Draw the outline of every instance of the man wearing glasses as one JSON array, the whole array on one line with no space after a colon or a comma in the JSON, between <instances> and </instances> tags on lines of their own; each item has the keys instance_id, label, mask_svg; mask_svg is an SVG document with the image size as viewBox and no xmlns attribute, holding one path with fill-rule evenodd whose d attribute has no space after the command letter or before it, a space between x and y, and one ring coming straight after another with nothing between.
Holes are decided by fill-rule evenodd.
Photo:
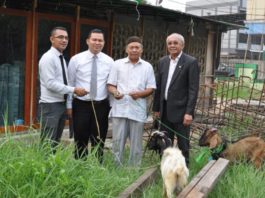
<instances>
[{"instance_id":1,"label":"man wearing glasses","mask_svg":"<svg viewBox=\"0 0 265 198\"><path fill-rule=\"evenodd\" d=\"M66 48L69 40L67 30L63 27L56 27L52 29L50 36L51 48L45 53L44 53L39 62L40 89L40 94L39 107L41 126L41 142L45 139L49 140L51 144L52 150L54 152L56 151L55 148L60 141L64 127L66 116L66 100L68 94L73 93L79 96L85 96L88 92L84 88L68 86L67 66L65 60L63 56L63 52Z\"/></svg>"}]
</instances>

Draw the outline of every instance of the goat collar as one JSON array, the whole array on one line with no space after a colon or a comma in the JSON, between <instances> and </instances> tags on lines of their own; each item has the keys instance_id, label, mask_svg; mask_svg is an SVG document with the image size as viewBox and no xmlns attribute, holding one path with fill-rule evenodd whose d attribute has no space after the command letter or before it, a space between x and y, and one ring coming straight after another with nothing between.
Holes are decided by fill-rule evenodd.
<instances>
[{"instance_id":1,"label":"goat collar","mask_svg":"<svg viewBox=\"0 0 265 198\"><path fill-rule=\"evenodd\" d=\"M226 149L227 145L227 141L225 139L221 139L223 140L221 144L216 147L212 149L211 148L211 153L214 160L215 158L215 160L219 158L220 157L221 157L222 152Z\"/></svg>"}]
</instances>

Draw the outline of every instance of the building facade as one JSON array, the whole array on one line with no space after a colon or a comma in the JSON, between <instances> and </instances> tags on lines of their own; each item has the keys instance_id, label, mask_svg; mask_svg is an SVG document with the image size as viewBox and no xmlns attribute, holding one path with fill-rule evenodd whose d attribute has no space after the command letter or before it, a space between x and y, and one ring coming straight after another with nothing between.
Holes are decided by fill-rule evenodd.
<instances>
[{"instance_id":1,"label":"building facade","mask_svg":"<svg viewBox=\"0 0 265 198\"><path fill-rule=\"evenodd\" d=\"M195 0L187 2L186 7L186 12L191 14L217 19L215 20L220 20L235 23L243 24L243 22L246 10L246 4L247 0L228 0L224 1L216 0L206 1ZM222 37L221 52L221 56L226 57L233 57L237 56L238 48L240 47L238 43L239 35L239 30L231 30L223 33Z\"/></svg>"},{"instance_id":2,"label":"building facade","mask_svg":"<svg viewBox=\"0 0 265 198\"><path fill-rule=\"evenodd\" d=\"M245 24L249 28L244 30L240 30L239 45L239 49L243 56L249 59L256 60L263 60L263 55L265 48L265 2L261 0L248 0L247 5L247 11Z\"/></svg>"},{"instance_id":3,"label":"building facade","mask_svg":"<svg viewBox=\"0 0 265 198\"><path fill-rule=\"evenodd\" d=\"M88 50L85 41L90 30L94 28L101 28L105 33L106 44L103 50L115 59L117 59L125 56L124 48L126 38L130 36L135 35L142 37L144 42L144 49L143 58L150 62L155 66L160 57L166 54L165 40L167 35L173 32L178 32L184 35L186 42L185 52L189 53L197 58L200 64L203 83L212 81L213 65L217 64L219 60L220 42L222 33L230 29L237 28L237 26L227 24L157 7L143 4L136 6L135 2L120 0L111 1L107 0L103 0L99 1L95 0L77 2L69 0L60 1L54 0L27 0L23 1L9 0L7 1L0 1L1 5L0 10L0 24L1 28L0 33L0 67L1 71L0 76L0 131L5 131L7 126L13 130L18 131L33 126L38 123L37 114L39 94L38 71L38 62L43 53L50 48L50 44L49 40L50 30L55 26L63 26L67 28L70 36L69 44L65 54L68 59L75 54L81 51ZM191 34L192 30L196 32L196 37Z\"/></svg>"}]
</instances>

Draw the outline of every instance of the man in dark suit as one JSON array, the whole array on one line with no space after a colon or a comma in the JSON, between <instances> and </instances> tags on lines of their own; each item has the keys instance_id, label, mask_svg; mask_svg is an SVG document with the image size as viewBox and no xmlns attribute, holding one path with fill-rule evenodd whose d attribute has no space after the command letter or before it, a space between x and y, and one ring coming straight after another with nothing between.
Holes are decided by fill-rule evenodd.
<instances>
[{"instance_id":1,"label":"man in dark suit","mask_svg":"<svg viewBox=\"0 0 265 198\"><path fill-rule=\"evenodd\" d=\"M194 111L196 104L199 87L199 74L200 70L198 65L198 61L193 57L184 53L183 50L185 42L183 36L177 33L173 33L167 37L166 42L169 55L162 57L159 61L157 76L157 89L154 98L153 110L156 118L160 118L160 130L165 130L169 132L169 136L173 142L175 134L177 138L177 143L185 158L188 166L189 162L189 146L190 126L194 117Z\"/></svg>"}]
</instances>

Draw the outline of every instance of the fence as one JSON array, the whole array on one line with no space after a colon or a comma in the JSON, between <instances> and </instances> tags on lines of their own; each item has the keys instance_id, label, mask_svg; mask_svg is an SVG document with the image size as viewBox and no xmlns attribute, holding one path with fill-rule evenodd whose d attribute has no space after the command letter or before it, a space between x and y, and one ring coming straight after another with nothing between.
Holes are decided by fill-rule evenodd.
<instances>
[{"instance_id":1,"label":"fence","mask_svg":"<svg viewBox=\"0 0 265 198\"><path fill-rule=\"evenodd\" d=\"M234 77L221 79L216 79L214 83L209 85L204 84L200 86L200 91L198 101L196 108L196 113L195 120L192 127L192 141L196 146L201 133L208 127L217 127L227 139L233 141L243 136L256 133L257 133L265 138L265 82L260 80L258 82L254 79L252 79L248 76L241 76L237 78Z\"/></svg>"}]
</instances>

